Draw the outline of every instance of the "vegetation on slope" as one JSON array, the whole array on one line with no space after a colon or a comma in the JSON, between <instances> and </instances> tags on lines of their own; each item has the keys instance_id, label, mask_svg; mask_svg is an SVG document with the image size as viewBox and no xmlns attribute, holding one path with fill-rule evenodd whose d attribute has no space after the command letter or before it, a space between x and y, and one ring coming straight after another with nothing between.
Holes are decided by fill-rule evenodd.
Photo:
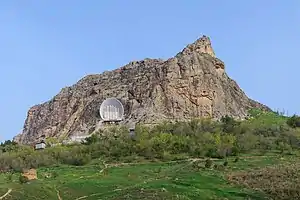
<instances>
[{"instance_id":1,"label":"vegetation on slope","mask_svg":"<svg viewBox=\"0 0 300 200\"><path fill-rule=\"evenodd\" d=\"M103 172L103 166L94 163L84 166L75 167L65 166L46 168L40 168L38 172L38 180L33 181L28 184L19 184L17 174L13 175L9 182L8 175L0 175L0 192L4 194L9 187L13 189L7 199L11 200L18 199L71 199L144 199L164 199L168 200L173 199L235 199L240 200L248 198L255 199L263 199L264 195L259 192L253 192L250 190L245 190L238 186L230 185L222 174L239 165L229 160L229 166L223 171L217 170L212 167L209 169L205 167L205 161L198 161L196 165L194 161L151 163L142 163L134 165L124 165L116 166L112 165ZM214 161L214 165L222 166L221 162Z\"/></svg>"},{"instance_id":2,"label":"vegetation on slope","mask_svg":"<svg viewBox=\"0 0 300 200\"><path fill-rule=\"evenodd\" d=\"M183 159L187 157L202 157L223 158L240 154L254 152L263 154L269 151L276 150L282 153L291 153L300 148L300 133L299 129L295 128L296 122L299 118L292 117L288 118L275 113L253 111L249 120L241 121L237 121L227 116L219 122L206 119L196 119L189 122L180 122L172 123L166 122L151 128L143 126L138 126L135 131L136 135L134 138L130 137L127 128L121 126L117 127L113 126L105 131L96 133L84 144L62 145L49 148L42 151L34 151L33 147L19 145L8 143L2 145L2 154L0 154L0 171L20 171L25 168L34 168L57 165L59 164L82 165L86 164L93 159L99 158L115 160L126 160L131 161L137 157L141 157L145 159L173 160Z\"/></svg>"},{"instance_id":3,"label":"vegetation on slope","mask_svg":"<svg viewBox=\"0 0 300 200\"><path fill-rule=\"evenodd\" d=\"M112 127L104 132L97 132L83 144L79 144L50 147L40 151L34 151L32 147L23 146L8 142L1 145L2 151L0 155L0 170L7 173L0 176L0 192L5 193L10 187L14 190L4 198L11 199L36 199L36 193L41 193L38 199L74 199L82 197L81 199L221 199L262 199L264 195L261 192L277 199L294 199L299 197L298 188L291 187L285 183L282 177L285 173L283 169L289 170L291 168L274 168L278 173L276 187L270 182L261 187L258 185L271 175L266 173L273 170L258 171L243 172L248 181L244 181L239 174L233 174L243 169L246 170L250 167L263 166L267 164L288 163L278 157L291 158L296 158L300 145L299 116L287 117L275 113L263 112L253 110L248 120L242 121L237 121L227 116L218 122L207 119L196 119L189 122L163 123L154 127L137 126L134 137L130 137L125 127ZM39 180L24 184L19 183L19 172L30 168L38 168ZM176 161L172 164L159 163L109 167L106 163L116 162L125 164L134 162L141 163L155 161L159 162ZM259 189L259 193L240 189L243 185L250 189ZM293 174L289 179L289 183L298 183ZM256 176L252 174L264 172L265 176ZM247 154L251 154L251 164L247 160ZM293 168L292 173L297 174L299 169ZM252 155L259 155L257 163ZM283 193L277 196L277 189ZM229 180L235 185L227 185ZM294 163L298 162L297 158Z\"/></svg>"},{"instance_id":4,"label":"vegetation on slope","mask_svg":"<svg viewBox=\"0 0 300 200\"><path fill-rule=\"evenodd\" d=\"M246 171L236 172L229 175L229 180L234 183L240 185L253 189L262 191L269 195L275 199L288 199L286 200L295 199L300 199L300 178L299 180L300 171L299 169L300 163L298 159L295 163L283 164L271 166L259 169L253 169Z\"/></svg>"},{"instance_id":5,"label":"vegetation on slope","mask_svg":"<svg viewBox=\"0 0 300 200\"><path fill-rule=\"evenodd\" d=\"M55 167L40 168L38 171L38 180L32 181L28 184L20 184L18 179L19 173L0 175L0 195L6 193L10 188L12 191L6 198L7 200L24 199L61 199L65 200L94 199L156 199L160 200L179 199L213 199L218 200L224 199L237 200L250 199L262 200L267 198L280 199L299 199L298 186L296 185L298 178L293 176L297 174L289 174L290 179L286 179L281 176L287 175L284 168L291 166L291 163L300 162L293 156L285 155L283 160L281 156L274 155L258 156L247 155L240 157L239 162L234 158L227 158L228 165L224 166L224 159L211 159L213 165L207 166L207 160L198 159L172 162L145 162L126 164L124 163L101 165L99 160L95 160L87 165L83 166L68 166L64 165ZM278 171L276 165L281 166ZM242 175L248 176L244 180ZM293 168L294 172L299 168ZM269 171L266 169L275 169ZM249 189L243 189L244 186Z\"/></svg>"}]
</instances>

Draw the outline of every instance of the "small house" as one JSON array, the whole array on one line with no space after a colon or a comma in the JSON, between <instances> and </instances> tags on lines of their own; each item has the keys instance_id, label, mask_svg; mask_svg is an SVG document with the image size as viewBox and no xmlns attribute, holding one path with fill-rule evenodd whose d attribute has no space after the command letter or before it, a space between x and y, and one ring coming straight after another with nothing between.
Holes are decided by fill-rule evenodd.
<instances>
[{"instance_id":1,"label":"small house","mask_svg":"<svg viewBox=\"0 0 300 200\"><path fill-rule=\"evenodd\" d=\"M34 146L35 150L39 150L44 149L46 148L46 144L44 142L40 142L40 143L35 144L35 148Z\"/></svg>"},{"instance_id":2,"label":"small house","mask_svg":"<svg viewBox=\"0 0 300 200\"><path fill-rule=\"evenodd\" d=\"M130 128L129 131L129 135L133 140L135 137L135 129L134 128Z\"/></svg>"}]
</instances>

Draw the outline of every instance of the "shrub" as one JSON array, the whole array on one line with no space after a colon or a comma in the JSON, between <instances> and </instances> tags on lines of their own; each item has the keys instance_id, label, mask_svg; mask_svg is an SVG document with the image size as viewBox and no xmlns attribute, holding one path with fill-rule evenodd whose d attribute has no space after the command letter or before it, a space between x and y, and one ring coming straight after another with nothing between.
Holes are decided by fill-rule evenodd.
<instances>
[{"instance_id":1,"label":"shrub","mask_svg":"<svg viewBox=\"0 0 300 200\"><path fill-rule=\"evenodd\" d=\"M201 161L197 160L198 161L194 161L192 167L197 170L198 170L202 168L202 164Z\"/></svg>"},{"instance_id":2,"label":"shrub","mask_svg":"<svg viewBox=\"0 0 300 200\"><path fill-rule=\"evenodd\" d=\"M235 163L239 161L239 157L236 157L234 160Z\"/></svg>"},{"instance_id":3,"label":"shrub","mask_svg":"<svg viewBox=\"0 0 300 200\"><path fill-rule=\"evenodd\" d=\"M52 177L54 178L58 177L59 174L55 171L53 172L52 173Z\"/></svg>"},{"instance_id":4,"label":"shrub","mask_svg":"<svg viewBox=\"0 0 300 200\"><path fill-rule=\"evenodd\" d=\"M228 161L226 161L228 160L224 161L223 165L224 167L228 166Z\"/></svg>"},{"instance_id":5,"label":"shrub","mask_svg":"<svg viewBox=\"0 0 300 200\"><path fill-rule=\"evenodd\" d=\"M225 166L224 165L216 164L213 166L215 170L224 170Z\"/></svg>"},{"instance_id":6,"label":"shrub","mask_svg":"<svg viewBox=\"0 0 300 200\"><path fill-rule=\"evenodd\" d=\"M286 122L290 127L295 128L300 127L300 116L293 115L292 117L288 118L287 122Z\"/></svg>"},{"instance_id":7,"label":"shrub","mask_svg":"<svg viewBox=\"0 0 300 200\"><path fill-rule=\"evenodd\" d=\"M86 138L84 142L81 143L88 145L96 143L99 139L100 138L96 135L94 134L90 136L91 137Z\"/></svg>"},{"instance_id":8,"label":"shrub","mask_svg":"<svg viewBox=\"0 0 300 200\"><path fill-rule=\"evenodd\" d=\"M169 161L173 160L174 157L168 152L166 151L164 151L161 159L164 161Z\"/></svg>"},{"instance_id":9,"label":"shrub","mask_svg":"<svg viewBox=\"0 0 300 200\"><path fill-rule=\"evenodd\" d=\"M224 157L219 155L221 154L218 153L216 148L209 148L206 153L205 155L206 157L217 158L222 158Z\"/></svg>"},{"instance_id":10,"label":"shrub","mask_svg":"<svg viewBox=\"0 0 300 200\"><path fill-rule=\"evenodd\" d=\"M206 159L205 162L205 167L207 168L211 168L213 164L213 161L210 159Z\"/></svg>"},{"instance_id":11,"label":"shrub","mask_svg":"<svg viewBox=\"0 0 300 200\"><path fill-rule=\"evenodd\" d=\"M231 150L231 155L233 156L237 156L239 154L239 150L238 147L234 146L233 146Z\"/></svg>"},{"instance_id":12,"label":"shrub","mask_svg":"<svg viewBox=\"0 0 300 200\"><path fill-rule=\"evenodd\" d=\"M29 180L26 176L20 175L19 178L19 182L22 184L29 182Z\"/></svg>"},{"instance_id":13,"label":"shrub","mask_svg":"<svg viewBox=\"0 0 300 200\"><path fill-rule=\"evenodd\" d=\"M12 181L13 175L13 174L9 172L7 176L7 179L10 183Z\"/></svg>"},{"instance_id":14,"label":"shrub","mask_svg":"<svg viewBox=\"0 0 300 200\"><path fill-rule=\"evenodd\" d=\"M71 156L73 157L68 157L64 159L64 164L66 164L78 166L82 166L88 164L91 160L91 156L89 155L80 154L76 154L76 155Z\"/></svg>"},{"instance_id":15,"label":"shrub","mask_svg":"<svg viewBox=\"0 0 300 200\"><path fill-rule=\"evenodd\" d=\"M13 161L12 159L10 163L9 163L12 170L16 172L22 172L24 168L27 168L26 163L20 158L16 158L18 157L14 158L13 157Z\"/></svg>"},{"instance_id":16,"label":"shrub","mask_svg":"<svg viewBox=\"0 0 300 200\"><path fill-rule=\"evenodd\" d=\"M234 118L231 117L227 115L225 116L223 116L220 121L222 122L222 127L223 131L227 133L231 133L234 132L235 127L238 125L238 122L235 121Z\"/></svg>"}]
</instances>

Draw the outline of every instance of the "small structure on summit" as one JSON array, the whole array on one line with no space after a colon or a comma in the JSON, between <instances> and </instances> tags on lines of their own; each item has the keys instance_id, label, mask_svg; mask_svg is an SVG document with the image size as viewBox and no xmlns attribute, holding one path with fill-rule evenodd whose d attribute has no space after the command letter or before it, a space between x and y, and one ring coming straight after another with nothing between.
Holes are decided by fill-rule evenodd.
<instances>
[{"instance_id":1,"label":"small structure on summit","mask_svg":"<svg viewBox=\"0 0 300 200\"><path fill-rule=\"evenodd\" d=\"M107 98L107 99L103 101L100 107L100 115L103 121L103 122L110 123L114 123L122 121L124 117L124 108L122 104L118 99L114 98Z\"/></svg>"}]
</instances>

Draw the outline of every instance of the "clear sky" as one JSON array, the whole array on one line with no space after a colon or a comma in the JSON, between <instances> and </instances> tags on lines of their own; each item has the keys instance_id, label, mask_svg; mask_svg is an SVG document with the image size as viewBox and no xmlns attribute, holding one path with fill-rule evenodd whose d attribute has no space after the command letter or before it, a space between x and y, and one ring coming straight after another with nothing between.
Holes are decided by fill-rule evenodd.
<instances>
[{"instance_id":1,"label":"clear sky","mask_svg":"<svg viewBox=\"0 0 300 200\"><path fill-rule=\"evenodd\" d=\"M0 140L9 139L21 131L29 108L50 99L59 92L61 88L72 85L87 74L98 73L120 67L133 60L140 60L146 58L161 58L165 59L173 56L188 44L193 42L203 34L210 37L217 56L225 62L227 73L236 81L248 96L265 104L274 109L286 110L290 114L296 113L300 114L300 96L299 83L300 65L298 59L300 55L300 0L253 0L249 1L237 0L187 0L151 0L147 1L135 0L22 0L5 0L0 2L0 67L1 71L0 86L1 91L0 106L1 113L0 118Z\"/></svg>"}]
</instances>

